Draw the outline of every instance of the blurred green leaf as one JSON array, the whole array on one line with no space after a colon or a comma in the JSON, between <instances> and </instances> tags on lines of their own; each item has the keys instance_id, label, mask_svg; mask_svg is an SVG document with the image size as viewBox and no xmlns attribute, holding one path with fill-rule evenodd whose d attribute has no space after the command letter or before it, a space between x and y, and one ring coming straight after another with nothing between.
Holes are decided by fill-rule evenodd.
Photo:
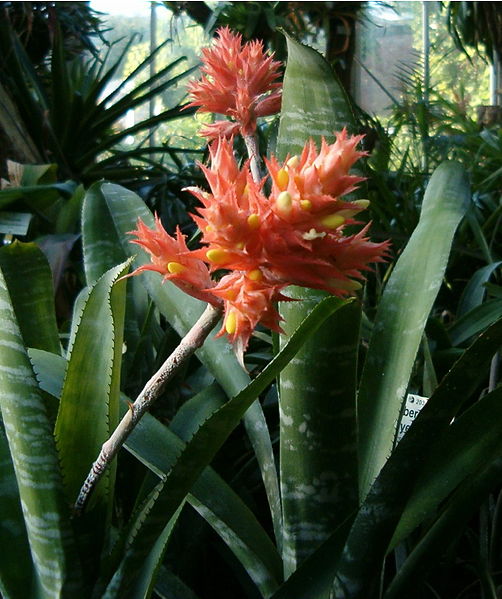
<instances>
[{"instance_id":1,"label":"blurred green leaf","mask_svg":"<svg viewBox=\"0 0 502 599\"><path fill-rule=\"evenodd\" d=\"M49 351L58 355L61 351L55 313L54 292L52 273L46 258L35 243L21 243L17 241L0 249L0 265L6 281L23 338L25 346Z\"/></svg>"},{"instance_id":2,"label":"blurred green leaf","mask_svg":"<svg viewBox=\"0 0 502 599\"><path fill-rule=\"evenodd\" d=\"M463 343L479 332L483 330L498 319L502 317L502 299L493 299L476 306L468 312L464 314L454 322L452 326L447 330L453 346L457 346Z\"/></svg>"},{"instance_id":3,"label":"blurred green leaf","mask_svg":"<svg viewBox=\"0 0 502 599\"><path fill-rule=\"evenodd\" d=\"M502 417L502 387L481 399L454 421L436 441L431 443L431 450L416 482L414 490L409 500L393 539L392 545L396 544L414 530L419 523L432 516L442 501L463 481L474 475L486 465L502 457L502 443L499 424Z\"/></svg>"},{"instance_id":4,"label":"blurred green leaf","mask_svg":"<svg viewBox=\"0 0 502 599\"><path fill-rule=\"evenodd\" d=\"M486 293L485 283L489 280L492 274L502 265L502 261L498 261L481 268L474 273L466 286L460 298L457 314L457 317L461 317L477 306L481 304Z\"/></svg>"},{"instance_id":5,"label":"blurred green leaf","mask_svg":"<svg viewBox=\"0 0 502 599\"><path fill-rule=\"evenodd\" d=\"M360 497L364 498L378 473L387 459L393 448L396 426L412 368L429 313L441 285L455 231L465 212L470 195L466 174L459 164L447 162L438 167L432 176L425 194L419 223L389 278L378 308L360 385L358 400L360 463Z\"/></svg>"},{"instance_id":6,"label":"blurred green leaf","mask_svg":"<svg viewBox=\"0 0 502 599\"><path fill-rule=\"evenodd\" d=\"M0 546L9 549L5 551L0 562L0 594L7 599L27 599L32 597L32 589L34 573L34 568L31 557L26 528L24 522L18 487L9 447L5 433L1 425L0 427L0 513L2 514L0 522Z\"/></svg>"}]
</instances>

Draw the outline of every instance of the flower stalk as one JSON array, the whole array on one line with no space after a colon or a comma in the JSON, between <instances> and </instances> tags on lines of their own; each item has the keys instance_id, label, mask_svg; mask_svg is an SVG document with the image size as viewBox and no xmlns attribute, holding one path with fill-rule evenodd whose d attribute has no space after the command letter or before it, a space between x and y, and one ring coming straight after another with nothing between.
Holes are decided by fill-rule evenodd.
<instances>
[{"instance_id":1,"label":"flower stalk","mask_svg":"<svg viewBox=\"0 0 502 599\"><path fill-rule=\"evenodd\" d=\"M261 176L261 171L259 153L257 139L255 134L250 135L244 135L243 137L246 147L250 161L250 168L252 176L255 183L260 183L262 175Z\"/></svg>"},{"instance_id":2,"label":"flower stalk","mask_svg":"<svg viewBox=\"0 0 502 599\"><path fill-rule=\"evenodd\" d=\"M103 445L101 450L80 490L73 509L75 517L81 515L94 489L104 473L146 411L148 411L159 396L166 383L171 380L184 364L202 345L221 317L221 309L209 304L201 316L156 373L152 376L122 419L117 427L110 437Z\"/></svg>"}]
</instances>

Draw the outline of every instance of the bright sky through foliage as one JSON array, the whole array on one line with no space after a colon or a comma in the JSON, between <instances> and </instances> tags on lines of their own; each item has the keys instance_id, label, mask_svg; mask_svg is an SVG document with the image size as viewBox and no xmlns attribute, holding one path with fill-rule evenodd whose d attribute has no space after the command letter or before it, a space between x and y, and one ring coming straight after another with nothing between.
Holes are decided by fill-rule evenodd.
<instances>
[{"instance_id":1,"label":"bright sky through foliage","mask_svg":"<svg viewBox=\"0 0 502 599\"><path fill-rule=\"evenodd\" d=\"M122 0L91 0L90 4L93 9L102 13L116 15L132 16L149 13L150 8L150 2L147 0L129 0L125 2Z\"/></svg>"}]
</instances>

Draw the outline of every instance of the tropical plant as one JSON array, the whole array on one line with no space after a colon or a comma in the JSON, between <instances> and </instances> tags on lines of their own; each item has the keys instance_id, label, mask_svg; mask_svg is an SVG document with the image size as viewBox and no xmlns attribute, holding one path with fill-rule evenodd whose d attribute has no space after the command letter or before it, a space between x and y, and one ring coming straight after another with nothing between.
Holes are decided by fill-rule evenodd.
<instances>
[{"instance_id":1,"label":"tropical plant","mask_svg":"<svg viewBox=\"0 0 502 599\"><path fill-rule=\"evenodd\" d=\"M189 296L151 270L158 270L186 289L190 281L200 297L211 298L182 266L196 267L195 254L184 251L162 263L154 261L172 251L153 215L134 192L110 183L95 183L86 194L81 214L86 288L77 300L68 343L61 344L55 324L50 271L36 246L16 244L0 250L2 328L0 332L0 450L4 484L0 487L1 545L13 548L0 559L0 590L6 599L50 597L134 598L210 596L195 578L179 579L180 552L169 552L188 504L215 530L233 557L228 560L243 582L234 595L277 599L396 598L421 593L428 574L457 539L488 494L502 483L502 446L499 434L501 387L487 380L491 361L502 342L502 319L487 318L449 372L436 384L424 349L424 386L413 391L430 391L429 399L402 439L396 443L396 429L406 405L406 391L416 380L416 359L428 318L442 284L454 235L471 199L463 167L447 161L437 168L427 185L417 225L403 251L388 271L375 318L366 319L364 302L302 287L288 288L288 295L302 301L286 302L279 307L284 320L273 358L252 380L224 339L210 335L221 309ZM288 161L292 173L308 138L325 136L330 149L333 131L353 126L351 109L329 65L315 51L290 40L275 161L269 158L275 187L290 183L272 167ZM258 464L268 505L268 514L256 513L210 465L242 418ZM196 392L166 421L144 413L145 403L158 395L164 381L182 368L188 368ZM173 345L173 329L183 340L151 380L138 365L143 352L163 360L161 322L167 320L166 345ZM278 407L280 462L276 470L273 445L260 395ZM246 165L224 183L238 186L243 197L259 193ZM479 581L486 594L496 579L485 551ZM268 197L288 213L293 199L273 186ZM227 296L225 331L233 338L241 332L231 322L232 296ZM342 234L345 222L329 219L323 237ZM260 166L250 130L245 130L253 170ZM199 261L216 264L221 254L199 252ZM147 251L131 245L128 233L135 229ZM143 272L139 277L123 278L132 264ZM120 390L140 390L134 404ZM244 217L251 230L256 224L255 212ZM118 463L112 459L124 441L128 455L120 451ZM224 597L226 585L220 581L215 596ZM210 184L219 175L205 166ZM213 149L213 156L225 146L221 140ZM451 597L451 585L437 591ZM68 508L79 494L75 514ZM270 269L277 274L278 266L271 258ZM352 197L358 210L366 204ZM217 383L207 385L209 371Z\"/></svg>"},{"instance_id":2,"label":"tropical plant","mask_svg":"<svg viewBox=\"0 0 502 599\"><path fill-rule=\"evenodd\" d=\"M484 54L491 62L496 54L500 57L502 50L502 37L501 33L502 13L499 5L495 3L488 4L475 1L447 2L447 21L448 29L459 49L466 52L465 46L469 46Z\"/></svg>"},{"instance_id":3,"label":"tropical plant","mask_svg":"<svg viewBox=\"0 0 502 599\"><path fill-rule=\"evenodd\" d=\"M145 142L152 128L160 123L187 117L191 111L182 112L182 106L177 105L130 126L121 123L128 111L146 104L165 89L175 86L194 69L190 68L180 72L179 68L185 57L178 58L142 83L135 84L135 78L145 70L161 49L162 44L122 81L109 89L127 51L126 45L117 61L109 65L97 55L91 58L80 55L70 60L65 50L61 33L55 31L51 57L49 78L36 71L17 35L7 20L2 20L0 34L2 93L11 100L8 104L2 103L0 122L4 131L14 137L22 132L26 134L35 155L31 160L57 164L61 179L72 179L78 182L88 183L103 178L137 186L148 180L165 179L169 170L152 158L167 151L165 147L144 147ZM136 142L134 149L128 149L122 142L133 135ZM9 125L13 121L19 124L14 129Z\"/></svg>"}]
</instances>

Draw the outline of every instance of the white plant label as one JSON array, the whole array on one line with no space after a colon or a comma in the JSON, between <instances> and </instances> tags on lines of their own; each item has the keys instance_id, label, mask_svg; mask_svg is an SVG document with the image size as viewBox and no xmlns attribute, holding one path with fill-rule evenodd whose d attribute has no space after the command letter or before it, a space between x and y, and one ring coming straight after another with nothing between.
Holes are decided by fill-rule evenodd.
<instances>
[{"instance_id":1,"label":"white plant label","mask_svg":"<svg viewBox=\"0 0 502 599\"><path fill-rule=\"evenodd\" d=\"M0 234L8 234L20 236L23 236L27 234L32 216L32 214L28 213L4 212L0 212Z\"/></svg>"},{"instance_id":2,"label":"white plant label","mask_svg":"<svg viewBox=\"0 0 502 599\"><path fill-rule=\"evenodd\" d=\"M398 426L396 441L397 444L401 440L423 407L427 403L428 398L413 394L408 394L403 414Z\"/></svg>"}]
</instances>

